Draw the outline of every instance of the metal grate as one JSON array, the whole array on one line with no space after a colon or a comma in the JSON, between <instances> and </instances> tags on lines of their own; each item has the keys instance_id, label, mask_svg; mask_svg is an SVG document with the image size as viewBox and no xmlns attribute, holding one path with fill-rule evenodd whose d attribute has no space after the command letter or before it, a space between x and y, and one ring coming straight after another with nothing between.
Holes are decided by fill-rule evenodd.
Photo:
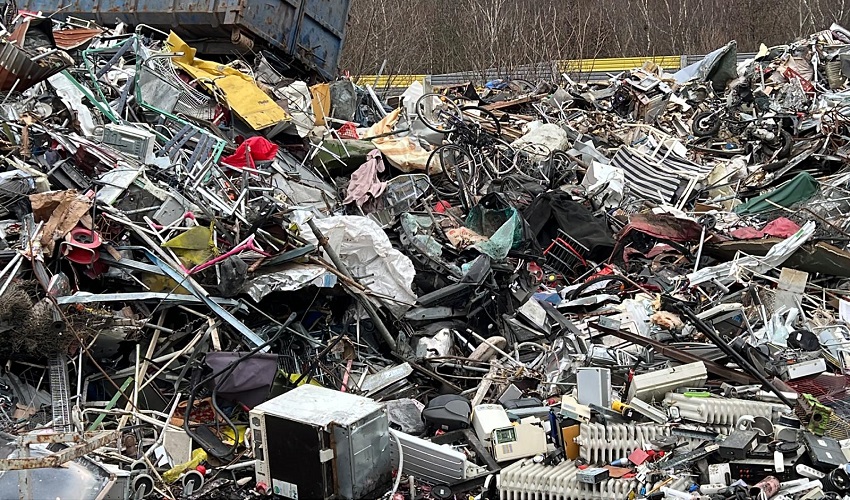
<instances>
[{"instance_id":1,"label":"metal grate","mask_svg":"<svg viewBox=\"0 0 850 500\"><path fill-rule=\"evenodd\" d=\"M840 417L836 414L833 414L828 424L826 431L826 435L837 440L841 440L850 439L850 422Z\"/></svg>"},{"instance_id":2,"label":"metal grate","mask_svg":"<svg viewBox=\"0 0 850 500\"><path fill-rule=\"evenodd\" d=\"M564 275L574 274L581 267L587 267L587 262L585 257L589 251L586 247L570 236L566 233L559 229L558 235L547 248L544 252L546 259L546 266Z\"/></svg>"},{"instance_id":3,"label":"metal grate","mask_svg":"<svg viewBox=\"0 0 850 500\"><path fill-rule=\"evenodd\" d=\"M810 394L819 399L824 405L829 403L823 399L839 401L844 399L850 397L850 394L847 393L848 377L844 376L827 374L822 374L814 377L791 381L785 383L800 394Z\"/></svg>"},{"instance_id":4,"label":"metal grate","mask_svg":"<svg viewBox=\"0 0 850 500\"><path fill-rule=\"evenodd\" d=\"M186 82L180 77L170 59L166 58L153 58L150 62L150 69L156 72L159 76L167 79L177 85L180 89L180 96L173 111L178 114L185 114L196 118L209 121L214 118L217 106L215 99L198 90Z\"/></svg>"},{"instance_id":5,"label":"metal grate","mask_svg":"<svg viewBox=\"0 0 850 500\"><path fill-rule=\"evenodd\" d=\"M376 199L369 200L363 208L368 213L368 217L385 226L390 225L398 215L413 211L423 203L431 187L428 176L424 174L412 174L398 176L388 182L384 193Z\"/></svg>"},{"instance_id":6,"label":"metal grate","mask_svg":"<svg viewBox=\"0 0 850 500\"><path fill-rule=\"evenodd\" d=\"M819 400L819 402L833 410L833 414L826 429L826 435L838 440L850 439L850 393L847 389L848 385L848 377L824 374L811 378L786 382L799 394L810 394ZM794 409L801 421L805 421L805 414L799 404Z\"/></svg>"},{"instance_id":7,"label":"metal grate","mask_svg":"<svg viewBox=\"0 0 850 500\"><path fill-rule=\"evenodd\" d=\"M68 374L67 369L66 358L63 354L59 354L50 358L49 363L49 373L52 402L53 420L53 427L56 432L71 432L73 429L70 413L70 398L68 386Z\"/></svg>"}]
</instances>

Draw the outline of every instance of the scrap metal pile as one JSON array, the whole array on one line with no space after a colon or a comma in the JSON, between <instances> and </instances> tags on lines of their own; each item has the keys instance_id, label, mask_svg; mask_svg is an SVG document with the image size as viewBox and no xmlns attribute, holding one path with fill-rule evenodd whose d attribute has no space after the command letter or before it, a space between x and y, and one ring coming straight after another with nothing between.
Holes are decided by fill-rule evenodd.
<instances>
[{"instance_id":1,"label":"scrap metal pile","mask_svg":"<svg viewBox=\"0 0 850 500\"><path fill-rule=\"evenodd\" d=\"M416 83L390 103L348 79L312 86L288 76L284 62L264 50L251 59L208 59L176 35L145 27L78 25L31 14L4 21L0 138L0 323L4 363L0 383L0 498L320 498L613 500L627 498L844 498L850 491L850 169L850 32L837 26L737 64L734 42L671 76L652 63L600 83L578 84L565 75L560 85L501 81L436 90Z\"/></svg>"}]
</instances>

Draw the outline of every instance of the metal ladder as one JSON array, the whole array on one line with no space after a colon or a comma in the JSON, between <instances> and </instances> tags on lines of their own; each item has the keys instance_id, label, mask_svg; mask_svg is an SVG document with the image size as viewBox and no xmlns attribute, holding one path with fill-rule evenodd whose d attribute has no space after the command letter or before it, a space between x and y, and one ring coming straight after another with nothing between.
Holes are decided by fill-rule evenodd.
<instances>
[{"instance_id":1,"label":"metal ladder","mask_svg":"<svg viewBox=\"0 0 850 500\"><path fill-rule=\"evenodd\" d=\"M54 431L59 432L73 432L73 427L71 419L70 402L70 396L68 386L68 381L67 360L65 354L57 354L49 359L49 379L51 391L52 402L53 424Z\"/></svg>"}]
</instances>

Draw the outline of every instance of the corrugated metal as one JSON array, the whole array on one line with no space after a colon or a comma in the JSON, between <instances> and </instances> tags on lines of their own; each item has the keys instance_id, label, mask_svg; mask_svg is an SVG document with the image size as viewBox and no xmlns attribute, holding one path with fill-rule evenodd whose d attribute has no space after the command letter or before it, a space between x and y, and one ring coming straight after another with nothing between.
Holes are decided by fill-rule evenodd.
<instances>
[{"instance_id":1,"label":"corrugated metal","mask_svg":"<svg viewBox=\"0 0 850 500\"><path fill-rule=\"evenodd\" d=\"M18 92L25 90L59 72L73 65L73 60L65 53L61 51L42 57L36 61L22 49L7 41L0 41L0 91L9 91L13 89Z\"/></svg>"},{"instance_id":2,"label":"corrugated metal","mask_svg":"<svg viewBox=\"0 0 850 500\"><path fill-rule=\"evenodd\" d=\"M52 32L57 47L67 50L76 48L88 42L103 32L98 29L88 29L81 28L77 29L70 29Z\"/></svg>"},{"instance_id":3,"label":"corrugated metal","mask_svg":"<svg viewBox=\"0 0 850 500\"><path fill-rule=\"evenodd\" d=\"M146 24L165 31L173 30L186 41L209 40L202 45L194 44L204 54L231 54L238 51L249 52L247 44L235 45L230 41L234 30L239 30L255 42L263 40L273 47L295 57L300 63L328 79L336 78L338 61L345 38L345 32L351 0L71 0L60 4L53 0L20 0L20 9L43 12L62 21L69 16L94 21L103 26L113 25L117 20L134 25Z\"/></svg>"}]
</instances>

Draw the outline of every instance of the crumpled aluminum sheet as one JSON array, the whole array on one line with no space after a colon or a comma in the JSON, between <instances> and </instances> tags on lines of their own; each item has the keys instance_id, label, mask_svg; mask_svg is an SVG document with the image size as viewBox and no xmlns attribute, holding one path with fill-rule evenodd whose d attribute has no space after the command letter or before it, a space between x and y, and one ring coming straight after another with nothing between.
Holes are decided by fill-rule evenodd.
<instances>
[{"instance_id":1,"label":"crumpled aluminum sheet","mask_svg":"<svg viewBox=\"0 0 850 500\"><path fill-rule=\"evenodd\" d=\"M251 296L253 300L258 302L268 294L278 291L292 291L301 289L309 285L325 288L330 288L336 285L337 276L329 272L323 266L312 264L297 264L282 270L258 276L246 282L243 291Z\"/></svg>"},{"instance_id":2,"label":"crumpled aluminum sheet","mask_svg":"<svg viewBox=\"0 0 850 500\"><path fill-rule=\"evenodd\" d=\"M746 268L756 272L763 273L772 268L778 267L811 238L817 226L813 221L809 221L794 235L772 247L764 257L757 257L745 254L741 257L732 261L701 269L687 275L690 285L694 286L717 279L721 283L731 283L737 280L737 273Z\"/></svg>"}]
</instances>

